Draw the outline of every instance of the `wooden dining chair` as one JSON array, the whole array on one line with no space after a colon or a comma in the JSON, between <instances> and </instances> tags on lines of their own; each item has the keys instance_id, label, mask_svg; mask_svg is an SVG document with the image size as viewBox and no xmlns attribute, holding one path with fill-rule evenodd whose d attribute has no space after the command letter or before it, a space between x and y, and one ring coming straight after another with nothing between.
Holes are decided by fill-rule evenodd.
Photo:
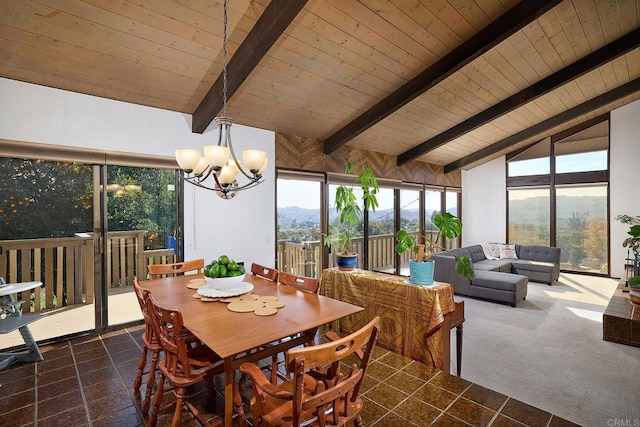
<instances>
[{"instance_id":1,"label":"wooden dining chair","mask_svg":"<svg viewBox=\"0 0 640 427\"><path fill-rule=\"evenodd\" d=\"M303 292L318 294L320 287L320 283L319 279L294 274L280 271L278 277L278 284L292 287ZM286 377L280 374L278 368L284 364L284 359L280 359L278 354L272 355L271 372L271 382L276 385L278 376L281 376L284 380ZM311 341L304 345L314 345L315 342Z\"/></svg>"},{"instance_id":2,"label":"wooden dining chair","mask_svg":"<svg viewBox=\"0 0 640 427\"><path fill-rule=\"evenodd\" d=\"M290 286L302 291L317 294L319 291L320 283L319 279L298 275L280 271L278 277L278 282L283 285Z\"/></svg>"},{"instance_id":3,"label":"wooden dining chair","mask_svg":"<svg viewBox=\"0 0 640 427\"><path fill-rule=\"evenodd\" d=\"M252 363L243 363L240 367L240 372L247 374L252 380L254 396L251 400L251 408L255 426L290 426L297 427L301 425L326 426L344 426L353 421L356 426L362 426L363 401L359 395L360 390L376 341L379 328L379 316L360 329L347 336L314 346L292 349L287 352L287 366L294 376L291 380L275 385L270 382L259 367ZM344 362L348 368L341 367L340 362L353 355L357 363Z\"/></svg>"},{"instance_id":4,"label":"wooden dining chair","mask_svg":"<svg viewBox=\"0 0 640 427\"><path fill-rule=\"evenodd\" d=\"M201 274L205 264L204 258L175 263L163 264L148 264L148 271L152 279L154 279L184 274L186 272L195 271L200 274Z\"/></svg>"},{"instance_id":5,"label":"wooden dining chair","mask_svg":"<svg viewBox=\"0 0 640 427\"><path fill-rule=\"evenodd\" d=\"M176 391L175 401L172 399L162 410L175 406L171 427L181 426L182 407L184 403L202 425L208 424L200 412L189 400L190 396L186 395L186 388L205 380L210 401L215 403L215 392L213 386L213 377L224 372L224 366L221 358L205 345L197 345L193 347L188 347L184 338L185 334L182 315L179 311L162 306L149 294L146 303L154 332L163 351L163 357L157 365L161 375L158 382L148 423L149 426L155 426L162 401L164 392L169 390L164 388L165 380L171 384L171 389Z\"/></svg>"},{"instance_id":6,"label":"wooden dining chair","mask_svg":"<svg viewBox=\"0 0 640 427\"><path fill-rule=\"evenodd\" d=\"M136 277L134 277L133 284L134 290L143 315L144 325L144 329L142 335L142 342L143 342L141 355L139 361L137 374L134 383L134 391L138 392L142 383L142 378L145 373L148 375L145 396L141 404L141 408L144 415L148 414L152 391L155 381L155 376L159 355L162 349L158 341L154 332L146 301L149 296L149 292L146 288L141 287ZM148 351L152 353L150 366L149 370L145 372L145 368L147 364L147 357Z\"/></svg>"},{"instance_id":7,"label":"wooden dining chair","mask_svg":"<svg viewBox=\"0 0 640 427\"><path fill-rule=\"evenodd\" d=\"M273 281L278 281L279 271L272 268L266 267L256 263L252 263L251 268L251 274Z\"/></svg>"}]
</instances>

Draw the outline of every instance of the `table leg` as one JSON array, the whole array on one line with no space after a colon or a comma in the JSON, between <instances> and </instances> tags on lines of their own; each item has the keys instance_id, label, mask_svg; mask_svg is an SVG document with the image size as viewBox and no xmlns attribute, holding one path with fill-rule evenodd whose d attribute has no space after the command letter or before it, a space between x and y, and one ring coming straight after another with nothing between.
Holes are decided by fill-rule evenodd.
<instances>
[{"instance_id":1,"label":"table leg","mask_svg":"<svg viewBox=\"0 0 640 427\"><path fill-rule=\"evenodd\" d=\"M450 345L451 347L450 338L450 324L446 321L447 317L445 315L445 322L441 328L440 327L440 332L442 335L441 341L442 345L443 363L443 371L450 374L450 366L451 362L450 355Z\"/></svg>"},{"instance_id":2,"label":"table leg","mask_svg":"<svg viewBox=\"0 0 640 427\"><path fill-rule=\"evenodd\" d=\"M224 402L225 408L224 413L225 421L224 423L225 427L232 427L233 408L234 400L234 395L233 391L234 387L234 379L232 361L232 357L224 358L225 384L225 395Z\"/></svg>"},{"instance_id":3,"label":"table leg","mask_svg":"<svg viewBox=\"0 0 640 427\"><path fill-rule=\"evenodd\" d=\"M462 360L463 328L463 324L461 323L456 326L456 339L457 361L457 376L461 376Z\"/></svg>"}]
</instances>

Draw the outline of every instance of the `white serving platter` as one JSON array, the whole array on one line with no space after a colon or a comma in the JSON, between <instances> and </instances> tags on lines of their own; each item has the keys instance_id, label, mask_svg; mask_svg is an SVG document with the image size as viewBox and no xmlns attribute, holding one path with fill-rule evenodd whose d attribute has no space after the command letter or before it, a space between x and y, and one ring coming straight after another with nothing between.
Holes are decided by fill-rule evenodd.
<instances>
[{"instance_id":1,"label":"white serving platter","mask_svg":"<svg viewBox=\"0 0 640 427\"><path fill-rule=\"evenodd\" d=\"M244 282L244 275L240 276L214 279L210 278L206 278L207 283L203 286L197 289L197 293L203 296L213 298L226 298L241 295L252 291L254 287L252 283Z\"/></svg>"}]
</instances>

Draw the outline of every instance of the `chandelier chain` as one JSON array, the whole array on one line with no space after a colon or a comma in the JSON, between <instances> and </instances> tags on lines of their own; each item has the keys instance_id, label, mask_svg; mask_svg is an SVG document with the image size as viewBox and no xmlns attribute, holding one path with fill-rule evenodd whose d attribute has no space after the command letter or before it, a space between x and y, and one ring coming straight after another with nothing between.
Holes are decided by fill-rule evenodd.
<instances>
[{"instance_id":1,"label":"chandelier chain","mask_svg":"<svg viewBox=\"0 0 640 427\"><path fill-rule=\"evenodd\" d=\"M228 8L228 0L223 0L223 47L222 92L223 98L222 115L214 118L218 126L219 130L217 146L205 146L205 153L204 158L199 150L189 149L176 149L176 159L179 166L188 176L183 176L183 180L201 188L215 191L222 199L229 199L235 196L238 191L252 188L264 182L263 173L267 166L266 152L262 150L243 150L242 155L243 165L237 158L231 142L230 128L233 121L227 116L227 87L228 83L227 74L227 52ZM236 179L239 172L249 181L240 186ZM213 185L206 183L209 177L213 178Z\"/></svg>"},{"instance_id":2,"label":"chandelier chain","mask_svg":"<svg viewBox=\"0 0 640 427\"><path fill-rule=\"evenodd\" d=\"M228 0L224 0L223 9L224 7L223 14L223 116L227 118L227 33L228 17L227 10Z\"/></svg>"}]
</instances>

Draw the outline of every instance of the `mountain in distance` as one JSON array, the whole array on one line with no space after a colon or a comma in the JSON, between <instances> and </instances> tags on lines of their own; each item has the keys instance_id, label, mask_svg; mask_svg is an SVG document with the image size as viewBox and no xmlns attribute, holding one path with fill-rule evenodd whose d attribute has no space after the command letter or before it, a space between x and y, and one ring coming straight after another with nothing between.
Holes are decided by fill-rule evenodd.
<instances>
[{"instance_id":1,"label":"mountain in distance","mask_svg":"<svg viewBox=\"0 0 640 427\"><path fill-rule=\"evenodd\" d=\"M556 202L556 215L558 220L562 220L571 217L574 212L581 213L588 212L590 218L600 217L607 218L607 205L606 196L584 196L578 197L562 196L558 196ZM533 197L528 199L518 200L512 200L509 204L509 220L514 223L538 222L543 221L548 222L549 212L549 198L545 197Z\"/></svg>"},{"instance_id":2,"label":"mountain in distance","mask_svg":"<svg viewBox=\"0 0 640 427\"><path fill-rule=\"evenodd\" d=\"M299 207L277 207L278 225L291 225L294 221L297 223L302 223L307 221L311 221L315 224L320 223L320 209L307 209Z\"/></svg>"},{"instance_id":3,"label":"mountain in distance","mask_svg":"<svg viewBox=\"0 0 640 427\"><path fill-rule=\"evenodd\" d=\"M277 210L279 226L284 226L292 224L293 222L300 223L311 221L315 224L319 223L320 219L320 209L307 209L299 207L279 207ZM393 221L394 217L393 209L379 209L374 212L369 212L369 217L371 221ZM404 209L401 216L410 220L419 220L419 213L417 209ZM337 216L335 208L331 208L329 212L329 217L331 222ZM427 210L427 217L431 218L433 214L434 210ZM457 215L457 209L453 207L450 211L453 215Z\"/></svg>"}]
</instances>

